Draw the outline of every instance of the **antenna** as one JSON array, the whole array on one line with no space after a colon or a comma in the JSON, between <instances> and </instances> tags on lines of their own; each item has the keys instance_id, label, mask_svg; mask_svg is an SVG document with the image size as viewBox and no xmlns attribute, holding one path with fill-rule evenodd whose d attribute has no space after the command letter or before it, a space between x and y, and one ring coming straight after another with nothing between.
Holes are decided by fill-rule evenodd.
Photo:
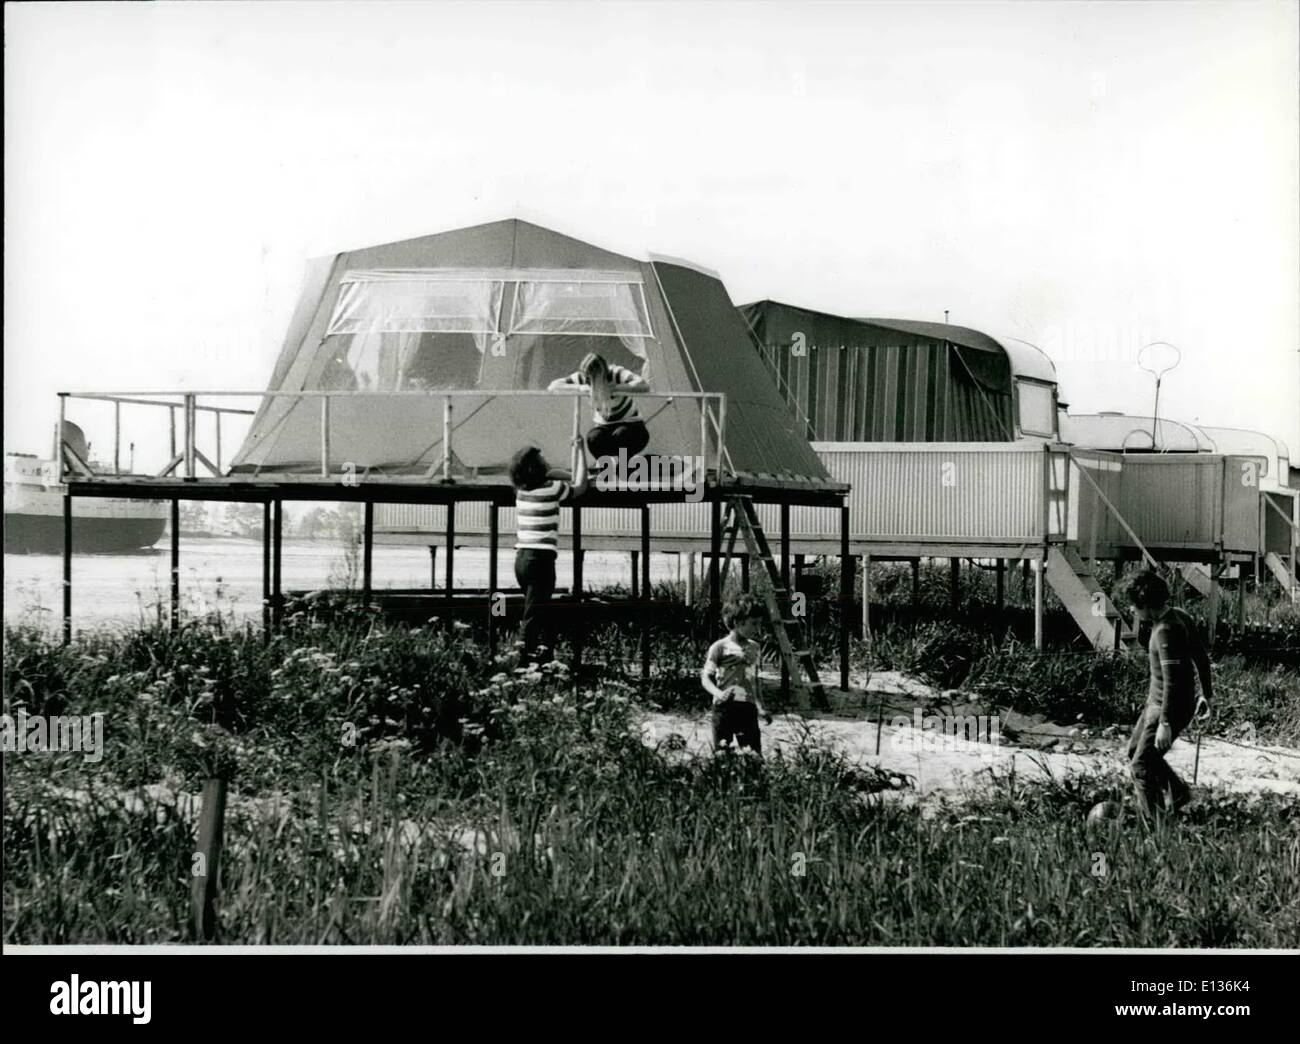
<instances>
[{"instance_id":1,"label":"antenna","mask_svg":"<svg viewBox=\"0 0 1300 1044\"><path fill-rule=\"evenodd\" d=\"M1159 341L1144 346L1138 353L1138 366L1155 376L1155 398L1151 438L1153 451L1158 450L1157 435L1159 393L1163 375L1173 370L1181 362L1181 352L1177 347L1167 342ZM1174 353L1172 361L1168 361L1168 354L1156 352L1148 356L1149 349L1168 348Z\"/></svg>"}]
</instances>

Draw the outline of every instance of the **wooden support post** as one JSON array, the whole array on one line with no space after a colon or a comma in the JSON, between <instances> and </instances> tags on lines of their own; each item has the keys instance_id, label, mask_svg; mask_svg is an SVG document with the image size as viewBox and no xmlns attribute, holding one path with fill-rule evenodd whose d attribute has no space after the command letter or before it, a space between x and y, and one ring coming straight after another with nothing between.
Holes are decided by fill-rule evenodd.
<instances>
[{"instance_id":1,"label":"wooden support post","mask_svg":"<svg viewBox=\"0 0 1300 1044\"><path fill-rule=\"evenodd\" d=\"M221 423L222 413L218 412L214 414L215 420L215 445L216 453L215 460L218 472L222 472L222 438Z\"/></svg>"},{"instance_id":2,"label":"wooden support post","mask_svg":"<svg viewBox=\"0 0 1300 1044\"><path fill-rule=\"evenodd\" d=\"M652 592L650 581L650 510L648 504L643 504L640 509L641 513L641 553L642 589L647 602L651 600ZM650 678L650 643L647 613L641 612L640 617L641 676L644 681Z\"/></svg>"},{"instance_id":3,"label":"wooden support post","mask_svg":"<svg viewBox=\"0 0 1300 1044\"><path fill-rule=\"evenodd\" d=\"M1043 616L1044 602L1043 598L1044 568L1045 563L1042 559L1034 561L1034 608L1035 648L1040 651L1044 645L1043 624Z\"/></svg>"},{"instance_id":4,"label":"wooden support post","mask_svg":"<svg viewBox=\"0 0 1300 1044\"><path fill-rule=\"evenodd\" d=\"M70 644L72 635L72 574L71 570L73 541L73 497L65 492L63 499L63 552L62 571L63 645Z\"/></svg>"},{"instance_id":5,"label":"wooden support post","mask_svg":"<svg viewBox=\"0 0 1300 1044\"><path fill-rule=\"evenodd\" d=\"M262 559L262 574L263 630L264 638L269 637L272 623L271 618L271 545L272 511L270 500L263 502Z\"/></svg>"},{"instance_id":6,"label":"wooden support post","mask_svg":"<svg viewBox=\"0 0 1300 1044\"><path fill-rule=\"evenodd\" d=\"M632 599L635 600L639 598L639 551L630 551L631 571L631 579L630 590Z\"/></svg>"},{"instance_id":7,"label":"wooden support post","mask_svg":"<svg viewBox=\"0 0 1300 1044\"><path fill-rule=\"evenodd\" d=\"M582 604L583 582L583 558L581 524L582 508L576 504L571 508L573 575L571 598L572 606L571 630L572 636L572 667L576 683L577 673L581 669L583 646Z\"/></svg>"},{"instance_id":8,"label":"wooden support post","mask_svg":"<svg viewBox=\"0 0 1300 1044\"><path fill-rule=\"evenodd\" d=\"M170 503L170 626L172 631L177 631L179 623L179 500L173 496Z\"/></svg>"},{"instance_id":9,"label":"wooden support post","mask_svg":"<svg viewBox=\"0 0 1300 1044\"><path fill-rule=\"evenodd\" d=\"M791 564L790 541L790 528L789 524L790 510L788 503L782 502L779 509L780 529L781 573L782 584L787 594L788 604L791 599L792 592L790 570ZM786 658L782 655L781 690L782 701L788 701L791 694L791 679Z\"/></svg>"},{"instance_id":10,"label":"wooden support post","mask_svg":"<svg viewBox=\"0 0 1300 1044\"><path fill-rule=\"evenodd\" d=\"M499 580L498 571L499 539L499 504L494 498L490 503L489 510L488 614L489 655L495 655L497 640L496 613Z\"/></svg>"},{"instance_id":11,"label":"wooden support post","mask_svg":"<svg viewBox=\"0 0 1300 1044\"><path fill-rule=\"evenodd\" d=\"M741 567L741 577L742 591L746 593L750 593L751 587L750 564L750 557L747 552L740 555Z\"/></svg>"},{"instance_id":12,"label":"wooden support post","mask_svg":"<svg viewBox=\"0 0 1300 1044\"><path fill-rule=\"evenodd\" d=\"M114 401L114 447L113 451L114 471L115 476L121 474L120 463L120 448L121 434L120 411L121 401Z\"/></svg>"},{"instance_id":13,"label":"wooden support post","mask_svg":"<svg viewBox=\"0 0 1300 1044\"><path fill-rule=\"evenodd\" d=\"M282 581L283 502L279 500L274 500L272 544L272 622L275 629L279 628L283 618Z\"/></svg>"},{"instance_id":14,"label":"wooden support post","mask_svg":"<svg viewBox=\"0 0 1300 1044\"><path fill-rule=\"evenodd\" d=\"M1246 571L1244 564L1238 563L1237 599L1237 624L1239 633L1244 631L1246 622L1245 613Z\"/></svg>"},{"instance_id":15,"label":"wooden support post","mask_svg":"<svg viewBox=\"0 0 1300 1044\"><path fill-rule=\"evenodd\" d=\"M911 575L911 607L914 614L918 607L920 595L920 558L915 558L910 561Z\"/></svg>"},{"instance_id":16,"label":"wooden support post","mask_svg":"<svg viewBox=\"0 0 1300 1044\"><path fill-rule=\"evenodd\" d=\"M370 605L373 585L373 563L372 559L374 502L366 500L363 505L362 559L363 605L367 607Z\"/></svg>"},{"instance_id":17,"label":"wooden support post","mask_svg":"<svg viewBox=\"0 0 1300 1044\"><path fill-rule=\"evenodd\" d=\"M695 605L696 587L696 553L687 551L686 560L687 567L685 597L685 602L688 607Z\"/></svg>"},{"instance_id":18,"label":"wooden support post","mask_svg":"<svg viewBox=\"0 0 1300 1044\"><path fill-rule=\"evenodd\" d=\"M170 436L170 450L169 459L175 461L177 457L176 430L176 406L172 404L169 408Z\"/></svg>"},{"instance_id":19,"label":"wooden support post","mask_svg":"<svg viewBox=\"0 0 1300 1044\"><path fill-rule=\"evenodd\" d=\"M216 933L216 899L221 857L227 786L227 779L214 777L205 780L198 829L198 859L193 871L191 894L191 920L195 938L200 941L212 941Z\"/></svg>"},{"instance_id":20,"label":"wooden support post","mask_svg":"<svg viewBox=\"0 0 1300 1044\"><path fill-rule=\"evenodd\" d=\"M995 576L996 587L995 596L995 606L1000 619L1005 607L1005 583L1006 561L1001 558L996 559Z\"/></svg>"},{"instance_id":21,"label":"wooden support post","mask_svg":"<svg viewBox=\"0 0 1300 1044\"><path fill-rule=\"evenodd\" d=\"M1022 581L1021 593L1023 598L1028 593L1030 585L1031 559L1027 558L1022 561L1021 577Z\"/></svg>"},{"instance_id":22,"label":"wooden support post","mask_svg":"<svg viewBox=\"0 0 1300 1044\"><path fill-rule=\"evenodd\" d=\"M454 596L454 566L456 501L449 501L446 506L445 582L445 595L450 601ZM447 622L450 627L450 615Z\"/></svg>"},{"instance_id":23,"label":"wooden support post","mask_svg":"<svg viewBox=\"0 0 1300 1044\"><path fill-rule=\"evenodd\" d=\"M850 621L854 589L854 570L855 560L849 555L849 507L846 501L840 508L840 558L841 562L840 593L840 631L839 640L840 662L840 688L846 692L849 688L849 671L850 649L849 637L851 625Z\"/></svg>"},{"instance_id":24,"label":"wooden support post","mask_svg":"<svg viewBox=\"0 0 1300 1044\"><path fill-rule=\"evenodd\" d=\"M950 560L950 603L951 609L955 611L959 608L960 602L960 559L953 556Z\"/></svg>"},{"instance_id":25,"label":"wooden support post","mask_svg":"<svg viewBox=\"0 0 1300 1044\"><path fill-rule=\"evenodd\" d=\"M429 545L431 575L431 582L430 591L437 591L437 545Z\"/></svg>"}]
</instances>

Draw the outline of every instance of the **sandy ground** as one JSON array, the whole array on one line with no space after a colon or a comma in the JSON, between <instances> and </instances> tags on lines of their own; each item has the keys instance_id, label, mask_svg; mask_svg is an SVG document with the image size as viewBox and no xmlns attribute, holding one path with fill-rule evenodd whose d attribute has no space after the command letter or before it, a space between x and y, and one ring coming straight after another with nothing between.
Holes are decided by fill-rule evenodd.
<instances>
[{"instance_id":1,"label":"sandy ground","mask_svg":"<svg viewBox=\"0 0 1300 1044\"><path fill-rule=\"evenodd\" d=\"M772 726L763 726L764 755L770 757L807 739L843 754L860 765L877 767L897 774L914 794L929 795L976 789L1012 772L1030 778L1102 775L1127 768L1126 749L1131 723L1123 723L1110 737L1012 713L998 716L998 743L972 740L960 735L941 735L914 727L918 714L995 715L996 710L963 705L915 680L893 672L877 672L869 677L850 677L851 690L830 690L833 711L777 715ZM1300 750L1283 747L1247 748L1209 736L1201 741L1198 763L1195 732L1176 740L1167 761L1190 784L1195 771L1197 784L1243 792L1272 791L1300 796ZM641 725L644 741L704 753L712 740L708 715L644 714ZM878 709L884 722L877 726Z\"/></svg>"}]
</instances>

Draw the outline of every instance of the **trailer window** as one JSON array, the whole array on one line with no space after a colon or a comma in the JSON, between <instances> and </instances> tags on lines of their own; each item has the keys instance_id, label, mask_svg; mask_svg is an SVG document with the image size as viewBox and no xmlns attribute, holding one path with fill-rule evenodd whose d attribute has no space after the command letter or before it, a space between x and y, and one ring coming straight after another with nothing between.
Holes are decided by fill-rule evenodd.
<instances>
[{"instance_id":1,"label":"trailer window","mask_svg":"<svg viewBox=\"0 0 1300 1044\"><path fill-rule=\"evenodd\" d=\"M1018 419L1021 434L1045 437L1052 437L1056 435L1054 423L1056 412L1052 385L1019 379L1016 383L1018 406Z\"/></svg>"}]
</instances>

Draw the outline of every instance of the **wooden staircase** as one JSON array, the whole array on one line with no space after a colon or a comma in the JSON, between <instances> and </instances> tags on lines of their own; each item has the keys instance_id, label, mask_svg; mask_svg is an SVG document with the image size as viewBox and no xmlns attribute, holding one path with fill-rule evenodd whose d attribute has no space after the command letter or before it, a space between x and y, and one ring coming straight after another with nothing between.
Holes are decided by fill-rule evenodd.
<instances>
[{"instance_id":1,"label":"wooden staircase","mask_svg":"<svg viewBox=\"0 0 1300 1044\"><path fill-rule=\"evenodd\" d=\"M1049 547L1045 577L1090 642L1099 650L1115 649L1115 628L1117 620L1120 626L1119 645L1123 648L1129 648L1137 637L1131 626L1118 611L1099 585L1092 570L1073 547L1066 545L1053 545Z\"/></svg>"},{"instance_id":2,"label":"wooden staircase","mask_svg":"<svg viewBox=\"0 0 1300 1044\"><path fill-rule=\"evenodd\" d=\"M762 563L768 582L760 585L770 624L788 674L798 693L800 705L828 709L829 701L819 677L807 627L793 612L791 593L785 585L750 497L737 495L729 498L723 530L727 537L727 546L720 573L725 577L739 535L743 540L751 560Z\"/></svg>"}]
</instances>

